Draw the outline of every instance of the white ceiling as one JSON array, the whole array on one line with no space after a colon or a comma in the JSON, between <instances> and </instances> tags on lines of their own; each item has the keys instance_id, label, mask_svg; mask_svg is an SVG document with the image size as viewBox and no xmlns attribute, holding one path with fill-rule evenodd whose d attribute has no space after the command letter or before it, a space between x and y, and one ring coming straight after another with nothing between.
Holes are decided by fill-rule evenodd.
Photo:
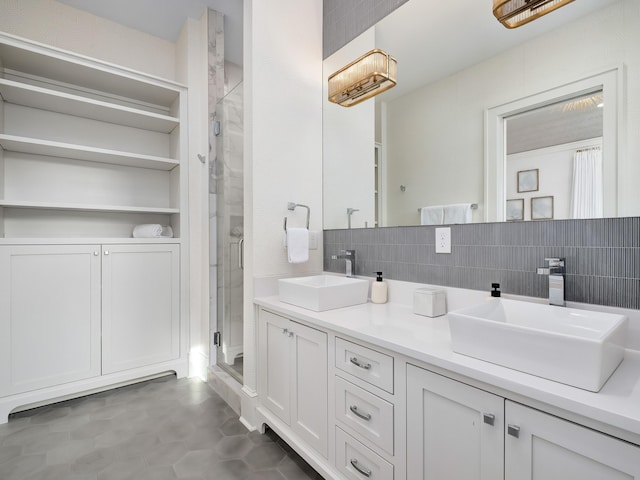
<instances>
[{"instance_id":1,"label":"white ceiling","mask_svg":"<svg viewBox=\"0 0 640 480\"><path fill-rule=\"evenodd\" d=\"M451 74L491 57L529 39L561 26L566 22L612 3L618 0L581 0L573 2L529 24L513 30L508 30L497 22L491 11L492 0L410 0L379 23L376 31L377 47L387 50L397 58L402 79L398 86L385 93L385 98L398 96L426 83ZM153 35L175 42L186 18L200 18L207 6L224 14L226 34L225 51L227 60L242 65L242 30L243 0L57 0L63 3Z\"/></svg>"},{"instance_id":2,"label":"white ceiling","mask_svg":"<svg viewBox=\"0 0 640 480\"><path fill-rule=\"evenodd\" d=\"M242 65L242 30L243 0L57 0L73 7L170 41L175 43L186 18L199 19L207 7L225 14L225 56L231 62Z\"/></svg>"}]
</instances>

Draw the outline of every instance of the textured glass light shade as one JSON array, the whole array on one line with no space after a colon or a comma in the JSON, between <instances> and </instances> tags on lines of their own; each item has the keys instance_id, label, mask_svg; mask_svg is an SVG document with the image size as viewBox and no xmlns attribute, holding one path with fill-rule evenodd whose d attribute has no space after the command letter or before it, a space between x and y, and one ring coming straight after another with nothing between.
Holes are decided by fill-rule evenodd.
<instances>
[{"instance_id":1,"label":"textured glass light shade","mask_svg":"<svg viewBox=\"0 0 640 480\"><path fill-rule=\"evenodd\" d=\"M493 0L493 14L506 28L515 28L534 20L554 10L574 1L575 0Z\"/></svg>"},{"instance_id":2,"label":"textured glass light shade","mask_svg":"<svg viewBox=\"0 0 640 480\"><path fill-rule=\"evenodd\" d=\"M397 63L395 59L382 50L374 49L331 75L328 79L328 101L347 107L353 106L386 90L396 85Z\"/></svg>"}]
</instances>

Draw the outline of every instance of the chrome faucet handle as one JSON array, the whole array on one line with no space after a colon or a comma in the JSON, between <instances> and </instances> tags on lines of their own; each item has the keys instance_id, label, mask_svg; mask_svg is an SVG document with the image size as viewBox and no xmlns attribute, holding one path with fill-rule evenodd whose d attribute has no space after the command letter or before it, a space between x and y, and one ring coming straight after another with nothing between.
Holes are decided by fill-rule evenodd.
<instances>
[{"instance_id":1,"label":"chrome faucet handle","mask_svg":"<svg viewBox=\"0 0 640 480\"><path fill-rule=\"evenodd\" d=\"M550 258L545 258L545 261L549 263L549 267L564 267L565 265L565 258L552 257Z\"/></svg>"}]
</instances>

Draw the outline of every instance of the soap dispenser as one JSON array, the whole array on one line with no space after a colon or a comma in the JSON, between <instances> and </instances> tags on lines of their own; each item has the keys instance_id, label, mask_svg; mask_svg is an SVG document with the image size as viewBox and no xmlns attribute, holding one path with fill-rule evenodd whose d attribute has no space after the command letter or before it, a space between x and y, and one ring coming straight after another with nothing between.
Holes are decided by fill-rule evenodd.
<instances>
[{"instance_id":1,"label":"soap dispenser","mask_svg":"<svg viewBox=\"0 0 640 480\"><path fill-rule=\"evenodd\" d=\"M372 284L371 291L371 300L373 303L382 304L387 302L387 283L383 280L382 276L382 272L376 272L377 278Z\"/></svg>"}]
</instances>

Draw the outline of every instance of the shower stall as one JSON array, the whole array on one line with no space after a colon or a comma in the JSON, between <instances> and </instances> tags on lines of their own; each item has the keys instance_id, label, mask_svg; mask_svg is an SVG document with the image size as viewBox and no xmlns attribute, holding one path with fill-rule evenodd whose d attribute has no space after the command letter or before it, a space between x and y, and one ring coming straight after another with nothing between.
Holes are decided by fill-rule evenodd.
<instances>
[{"instance_id":1,"label":"shower stall","mask_svg":"<svg viewBox=\"0 0 640 480\"><path fill-rule=\"evenodd\" d=\"M210 9L208 17L209 53L209 213L210 241L210 320L212 361L242 384L243 324L243 196L243 94L242 67L224 59L224 32L223 15Z\"/></svg>"}]
</instances>

